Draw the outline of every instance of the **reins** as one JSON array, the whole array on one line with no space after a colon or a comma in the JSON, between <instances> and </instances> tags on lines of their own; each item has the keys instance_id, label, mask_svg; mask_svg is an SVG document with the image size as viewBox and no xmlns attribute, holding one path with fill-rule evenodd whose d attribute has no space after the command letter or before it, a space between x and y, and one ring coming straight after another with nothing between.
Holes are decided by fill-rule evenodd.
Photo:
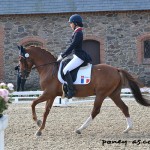
<instances>
[{"instance_id":1,"label":"reins","mask_svg":"<svg viewBox=\"0 0 150 150\"><path fill-rule=\"evenodd\" d=\"M59 64L59 62L57 61L53 61L55 62L52 62L44 64L38 66L34 66L32 69L32 70L43 66L54 64L57 63L55 64Z\"/></svg>"},{"instance_id":2,"label":"reins","mask_svg":"<svg viewBox=\"0 0 150 150\"><path fill-rule=\"evenodd\" d=\"M54 64L52 71L52 76L54 76L56 72L57 69L58 71L58 67L60 62L56 61L55 61L48 63L37 66L35 66L30 70L33 70L37 68L42 67L47 65L51 65ZM56 64L56 65L55 66L55 64ZM56 68L56 69L55 70L55 68Z\"/></svg>"}]
</instances>

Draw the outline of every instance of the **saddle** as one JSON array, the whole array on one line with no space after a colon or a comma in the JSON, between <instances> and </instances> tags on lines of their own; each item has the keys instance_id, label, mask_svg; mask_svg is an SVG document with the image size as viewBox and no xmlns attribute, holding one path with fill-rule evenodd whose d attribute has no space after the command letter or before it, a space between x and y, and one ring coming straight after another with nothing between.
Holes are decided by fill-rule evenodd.
<instances>
[{"instance_id":1,"label":"saddle","mask_svg":"<svg viewBox=\"0 0 150 150\"><path fill-rule=\"evenodd\" d=\"M81 66L82 67L83 67L87 65L87 63L84 63L82 64L78 67L71 71L70 72L73 82L75 82L76 78L77 78L77 74ZM63 61L62 60L61 74L63 80L65 80L65 76L63 72L63 70L67 64L71 61L71 59L67 59Z\"/></svg>"},{"instance_id":2,"label":"saddle","mask_svg":"<svg viewBox=\"0 0 150 150\"><path fill-rule=\"evenodd\" d=\"M74 84L86 84L90 83L91 73L92 64L83 63L83 64L71 71L70 72ZM72 60L70 59L66 59L62 61L61 61L58 72L58 78L60 82L64 84L65 82L66 84L65 79L65 75L63 74L63 70L66 65Z\"/></svg>"}]
</instances>

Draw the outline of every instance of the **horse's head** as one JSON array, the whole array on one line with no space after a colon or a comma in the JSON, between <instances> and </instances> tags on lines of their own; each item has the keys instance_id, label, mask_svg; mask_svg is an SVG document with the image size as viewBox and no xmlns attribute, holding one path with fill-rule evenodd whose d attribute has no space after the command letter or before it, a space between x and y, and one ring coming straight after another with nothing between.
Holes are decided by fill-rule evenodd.
<instances>
[{"instance_id":1,"label":"horse's head","mask_svg":"<svg viewBox=\"0 0 150 150\"><path fill-rule=\"evenodd\" d=\"M29 75L31 71L33 64L34 66L32 59L30 58L30 54L27 52L25 48L22 47L24 46L18 46L18 48L20 52L19 59L20 69L21 77L24 79L28 78Z\"/></svg>"}]
</instances>

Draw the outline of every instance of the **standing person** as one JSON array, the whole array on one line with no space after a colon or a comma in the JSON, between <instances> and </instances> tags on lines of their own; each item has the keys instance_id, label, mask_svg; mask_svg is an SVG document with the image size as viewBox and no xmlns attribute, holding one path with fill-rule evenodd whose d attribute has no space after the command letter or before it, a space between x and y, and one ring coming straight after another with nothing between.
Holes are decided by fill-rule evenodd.
<instances>
[{"instance_id":1,"label":"standing person","mask_svg":"<svg viewBox=\"0 0 150 150\"><path fill-rule=\"evenodd\" d=\"M20 67L20 65L17 65L15 68L15 69L17 72L17 91L20 91L20 87L21 87L21 91L24 91L24 87L26 80L26 79L21 78Z\"/></svg>"},{"instance_id":2,"label":"standing person","mask_svg":"<svg viewBox=\"0 0 150 150\"><path fill-rule=\"evenodd\" d=\"M67 49L66 51L59 55L57 61L61 61L62 59L66 57L72 53L73 55L73 57L71 61L67 64L63 70L64 76L65 74L65 79L67 83L68 87L68 91L67 96L68 98L72 98L73 97L75 93L73 85L72 76L71 78L70 71L78 67L85 62L86 63L88 63L92 61L91 57L82 49L83 35L83 31L82 33L83 28L82 17L76 13L69 18L69 22L70 26L74 32L73 32L71 40L71 44L70 45Z\"/></svg>"}]
</instances>

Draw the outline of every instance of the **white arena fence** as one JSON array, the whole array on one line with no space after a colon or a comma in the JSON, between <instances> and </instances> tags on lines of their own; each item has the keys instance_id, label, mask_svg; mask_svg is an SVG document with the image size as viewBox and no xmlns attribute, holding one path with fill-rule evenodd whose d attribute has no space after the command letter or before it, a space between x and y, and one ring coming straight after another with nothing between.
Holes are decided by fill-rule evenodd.
<instances>
[{"instance_id":1,"label":"white arena fence","mask_svg":"<svg viewBox=\"0 0 150 150\"><path fill-rule=\"evenodd\" d=\"M42 96L43 91L22 91L16 92L16 91L12 93L11 94L11 98L13 103L27 103L31 102L35 99L39 97L41 94ZM68 100L66 99L67 100L63 99L62 101L61 97L57 96L59 97L56 97L54 101L53 106L58 106L62 105L60 106L66 105L66 104Z\"/></svg>"},{"instance_id":2,"label":"white arena fence","mask_svg":"<svg viewBox=\"0 0 150 150\"><path fill-rule=\"evenodd\" d=\"M12 96L13 103L28 103L37 98L44 92L42 91L22 91L20 92L13 92L11 96ZM68 100L67 98L62 99L62 98L58 96L59 97L56 97L54 101L53 106L65 106L69 104L82 103L89 102L93 102L95 98L95 96L90 96L90 99L87 98L87 100L80 100L80 97L79 100L71 99ZM121 90L121 97L133 97L133 96L130 89L129 88L125 88ZM149 95L150 93L150 88L146 87L140 89L142 93L142 94L147 95Z\"/></svg>"}]
</instances>

